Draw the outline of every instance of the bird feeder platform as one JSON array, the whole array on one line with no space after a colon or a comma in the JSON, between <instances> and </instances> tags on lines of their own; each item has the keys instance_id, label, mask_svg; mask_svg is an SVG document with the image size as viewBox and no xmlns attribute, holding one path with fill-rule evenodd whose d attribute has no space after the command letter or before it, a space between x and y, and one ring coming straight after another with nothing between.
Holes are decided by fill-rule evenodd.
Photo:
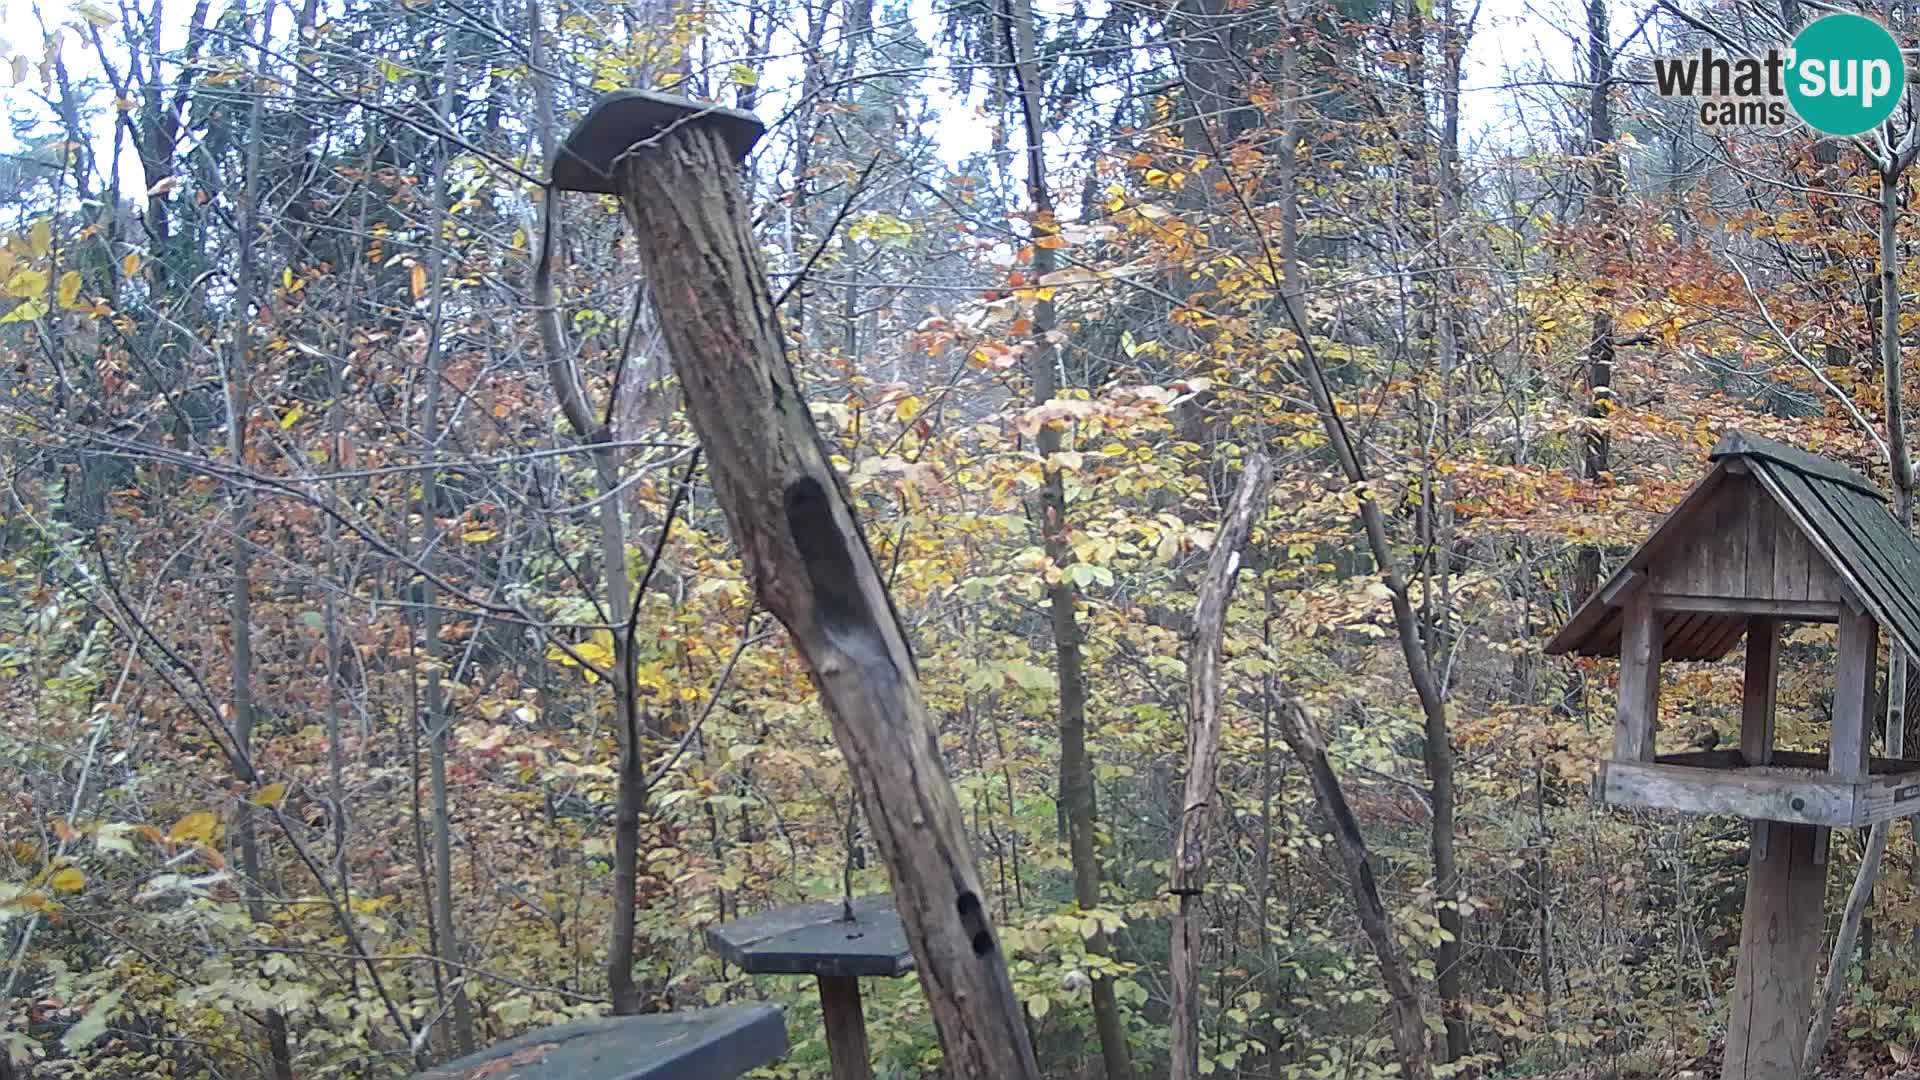
<instances>
[{"instance_id":1,"label":"bird feeder platform","mask_svg":"<svg viewBox=\"0 0 1920 1080\"><path fill-rule=\"evenodd\" d=\"M1822 754L1774 750L1768 763L1750 763L1739 749L1658 755L1652 762L1610 761L1601 763L1596 787L1602 801L1614 805L1736 815L1744 818L1831 827L1861 827L1910 815L1920 806L1920 761L1872 757L1867 778L1835 778L1828 773L1828 757Z\"/></svg>"},{"instance_id":2,"label":"bird feeder platform","mask_svg":"<svg viewBox=\"0 0 1920 1080\"><path fill-rule=\"evenodd\" d=\"M764 1004L743 1004L650 1015L598 1017L536 1030L419 1074L417 1080L468 1080L480 1077L520 1080L728 1080L784 1057L788 1047L783 1013L778 1007Z\"/></svg>"},{"instance_id":3,"label":"bird feeder platform","mask_svg":"<svg viewBox=\"0 0 1920 1080\"><path fill-rule=\"evenodd\" d=\"M817 978L834 1080L869 1080L873 1074L858 980L863 977L898 977L913 970L914 962L900 917L890 896L883 894L845 900L780 907L750 918L709 928L706 936L711 949L749 974L813 975Z\"/></svg>"}]
</instances>

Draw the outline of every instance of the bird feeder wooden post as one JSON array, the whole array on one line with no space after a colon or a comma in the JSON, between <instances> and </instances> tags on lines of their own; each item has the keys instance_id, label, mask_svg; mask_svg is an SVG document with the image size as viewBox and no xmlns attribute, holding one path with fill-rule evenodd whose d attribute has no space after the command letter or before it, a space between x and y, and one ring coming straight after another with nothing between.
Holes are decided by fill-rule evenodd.
<instances>
[{"instance_id":1,"label":"bird feeder wooden post","mask_svg":"<svg viewBox=\"0 0 1920 1080\"><path fill-rule=\"evenodd\" d=\"M1742 936L1723 1064L1723 1080L1803 1080L1818 1064L1802 1060L1822 931L1828 830L1864 826L1920 812L1920 762L1869 756L1878 634L1885 629L1893 647L1920 658L1920 545L1884 510L1885 495L1842 464L1776 442L1733 433L1714 447L1712 470L1551 641L1549 654L1618 655L1620 670L1612 752L1595 781L1599 799L1618 805L1737 815L1753 820ZM1744 636L1747 640L1738 747L1657 753L1660 674L1664 662L1720 659ZM1775 701L1782 625L1789 623L1836 623L1838 642L1829 738L1824 753L1775 748Z\"/></svg>"},{"instance_id":2,"label":"bird feeder wooden post","mask_svg":"<svg viewBox=\"0 0 1920 1080\"><path fill-rule=\"evenodd\" d=\"M787 906L707 930L709 947L748 974L814 975L817 980L833 1080L872 1080L873 1073L858 980L867 977L896 977L914 970L901 919L888 896L880 895L850 900Z\"/></svg>"},{"instance_id":3,"label":"bird feeder wooden post","mask_svg":"<svg viewBox=\"0 0 1920 1080\"><path fill-rule=\"evenodd\" d=\"M784 351L785 338L762 267L736 167L764 129L751 114L652 93L622 90L602 98L571 132L551 166L553 188L615 194L634 228L650 296L715 493L762 605L783 623L812 674L888 870L894 896L950 1073L960 1077L1025 1080L1039 1076L1022 1009L1012 987L932 718L922 698L910 646Z\"/></svg>"}]
</instances>

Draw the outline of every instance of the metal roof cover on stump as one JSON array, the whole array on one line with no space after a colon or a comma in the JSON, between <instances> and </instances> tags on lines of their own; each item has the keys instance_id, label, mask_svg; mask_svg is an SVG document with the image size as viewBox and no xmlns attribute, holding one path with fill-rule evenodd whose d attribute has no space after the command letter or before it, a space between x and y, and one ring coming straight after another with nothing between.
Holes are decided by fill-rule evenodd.
<instances>
[{"instance_id":1,"label":"metal roof cover on stump","mask_svg":"<svg viewBox=\"0 0 1920 1080\"><path fill-rule=\"evenodd\" d=\"M1909 655L1920 661L1920 545L1890 516L1884 495L1851 468L1778 442L1733 431L1710 452L1715 467L1547 644L1547 654L1619 655L1622 594L1642 579L1658 593L1702 598L1702 602L1662 612L1662 655L1669 660L1720 659L1745 631L1747 613L1730 610L1741 600L1774 600L1784 618L1808 622L1834 622L1839 603L1858 603Z\"/></svg>"}]
</instances>

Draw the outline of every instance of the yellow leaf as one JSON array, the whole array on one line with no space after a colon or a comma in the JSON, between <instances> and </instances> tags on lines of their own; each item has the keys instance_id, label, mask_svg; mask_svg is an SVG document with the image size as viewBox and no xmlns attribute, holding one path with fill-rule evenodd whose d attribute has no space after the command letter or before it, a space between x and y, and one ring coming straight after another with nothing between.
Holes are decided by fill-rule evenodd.
<instances>
[{"instance_id":1,"label":"yellow leaf","mask_svg":"<svg viewBox=\"0 0 1920 1080\"><path fill-rule=\"evenodd\" d=\"M10 277L6 284L6 291L8 295L21 298L38 297L44 293L48 279L47 272L38 270L21 270Z\"/></svg>"},{"instance_id":2,"label":"yellow leaf","mask_svg":"<svg viewBox=\"0 0 1920 1080\"><path fill-rule=\"evenodd\" d=\"M290 290L293 288L294 280L290 267L283 268L282 277L283 288Z\"/></svg>"},{"instance_id":3,"label":"yellow leaf","mask_svg":"<svg viewBox=\"0 0 1920 1080\"><path fill-rule=\"evenodd\" d=\"M44 300L38 299L32 299L19 304L5 315L0 317L0 324L30 321L44 315L48 309Z\"/></svg>"},{"instance_id":4,"label":"yellow leaf","mask_svg":"<svg viewBox=\"0 0 1920 1080\"><path fill-rule=\"evenodd\" d=\"M470 543L483 543L495 539L498 535L497 530L482 528L468 529L461 534L461 540Z\"/></svg>"},{"instance_id":5,"label":"yellow leaf","mask_svg":"<svg viewBox=\"0 0 1920 1080\"><path fill-rule=\"evenodd\" d=\"M425 266L419 263L414 263L411 269L411 284L413 296L417 299L423 297L428 287L428 275Z\"/></svg>"},{"instance_id":6,"label":"yellow leaf","mask_svg":"<svg viewBox=\"0 0 1920 1080\"><path fill-rule=\"evenodd\" d=\"M32 226L29 236L29 244L32 254L37 257L44 256L51 250L52 244L51 223L49 218L41 218Z\"/></svg>"},{"instance_id":7,"label":"yellow leaf","mask_svg":"<svg viewBox=\"0 0 1920 1080\"><path fill-rule=\"evenodd\" d=\"M266 786L252 796L249 801L255 805L267 807L277 806L285 797L288 785L284 782L275 782Z\"/></svg>"},{"instance_id":8,"label":"yellow leaf","mask_svg":"<svg viewBox=\"0 0 1920 1080\"><path fill-rule=\"evenodd\" d=\"M127 254L121 261L121 267L124 275L131 278L139 269L141 265L141 257L137 252Z\"/></svg>"},{"instance_id":9,"label":"yellow leaf","mask_svg":"<svg viewBox=\"0 0 1920 1080\"><path fill-rule=\"evenodd\" d=\"M78 296L82 284L81 275L76 271L67 271L61 275L58 286L58 303L63 308L71 308Z\"/></svg>"},{"instance_id":10,"label":"yellow leaf","mask_svg":"<svg viewBox=\"0 0 1920 1080\"><path fill-rule=\"evenodd\" d=\"M168 840L176 843L187 842L205 842L212 838L218 825L217 817L211 811L198 811L189 814L178 820L168 832Z\"/></svg>"},{"instance_id":11,"label":"yellow leaf","mask_svg":"<svg viewBox=\"0 0 1920 1080\"><path fill-rule=\"evenodd\" d=\"M279 423L283 429L289 429L304 416L304 405L297 404L281 416Z\"/></svg>"},{"instance_id":12,"label":"yellow leaf","mask_svg":"<svg viewBox=\"0 0 1920 1080\"><path fill-rule=\"evenodd\" d=\"M49 879L48 883L55 891L71 893L80 891L85 885L86 877L83 871L76 867L68 866L54 873Z\"/></svg>"}]
</instances>

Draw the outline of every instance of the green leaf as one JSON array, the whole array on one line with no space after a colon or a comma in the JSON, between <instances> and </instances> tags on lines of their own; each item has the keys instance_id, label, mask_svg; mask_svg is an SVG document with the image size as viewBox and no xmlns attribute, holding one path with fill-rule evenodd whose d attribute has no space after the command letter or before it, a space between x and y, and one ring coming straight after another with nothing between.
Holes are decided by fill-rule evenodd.
<instances>
[{"instance_id":1,"label":"green leaf","mask_svg":"<svg viewBox=\"0 0 1920 1080\"><path fill-rule=\"evenodd\" d=\"M68 1029L61 1038L61 1045L67 1052L75 1052L91 1044L105 1033L110 1017L118 1005L122 994L122 990L116 989L108 993L95 1002L82 1018Z\"/></svg>"},{"instance_id":2,"label":"green leaf","mask_svg":"<svg viewBox=\"0 0 1920 1080\"><path fill-rule=\"evenodd\" d=\"M48 304L43 299L33 299L23 302L15 307L4 316L0 316L0 324L32 321L40 317L48 311Z\"/></svg>"}]
</instances>

